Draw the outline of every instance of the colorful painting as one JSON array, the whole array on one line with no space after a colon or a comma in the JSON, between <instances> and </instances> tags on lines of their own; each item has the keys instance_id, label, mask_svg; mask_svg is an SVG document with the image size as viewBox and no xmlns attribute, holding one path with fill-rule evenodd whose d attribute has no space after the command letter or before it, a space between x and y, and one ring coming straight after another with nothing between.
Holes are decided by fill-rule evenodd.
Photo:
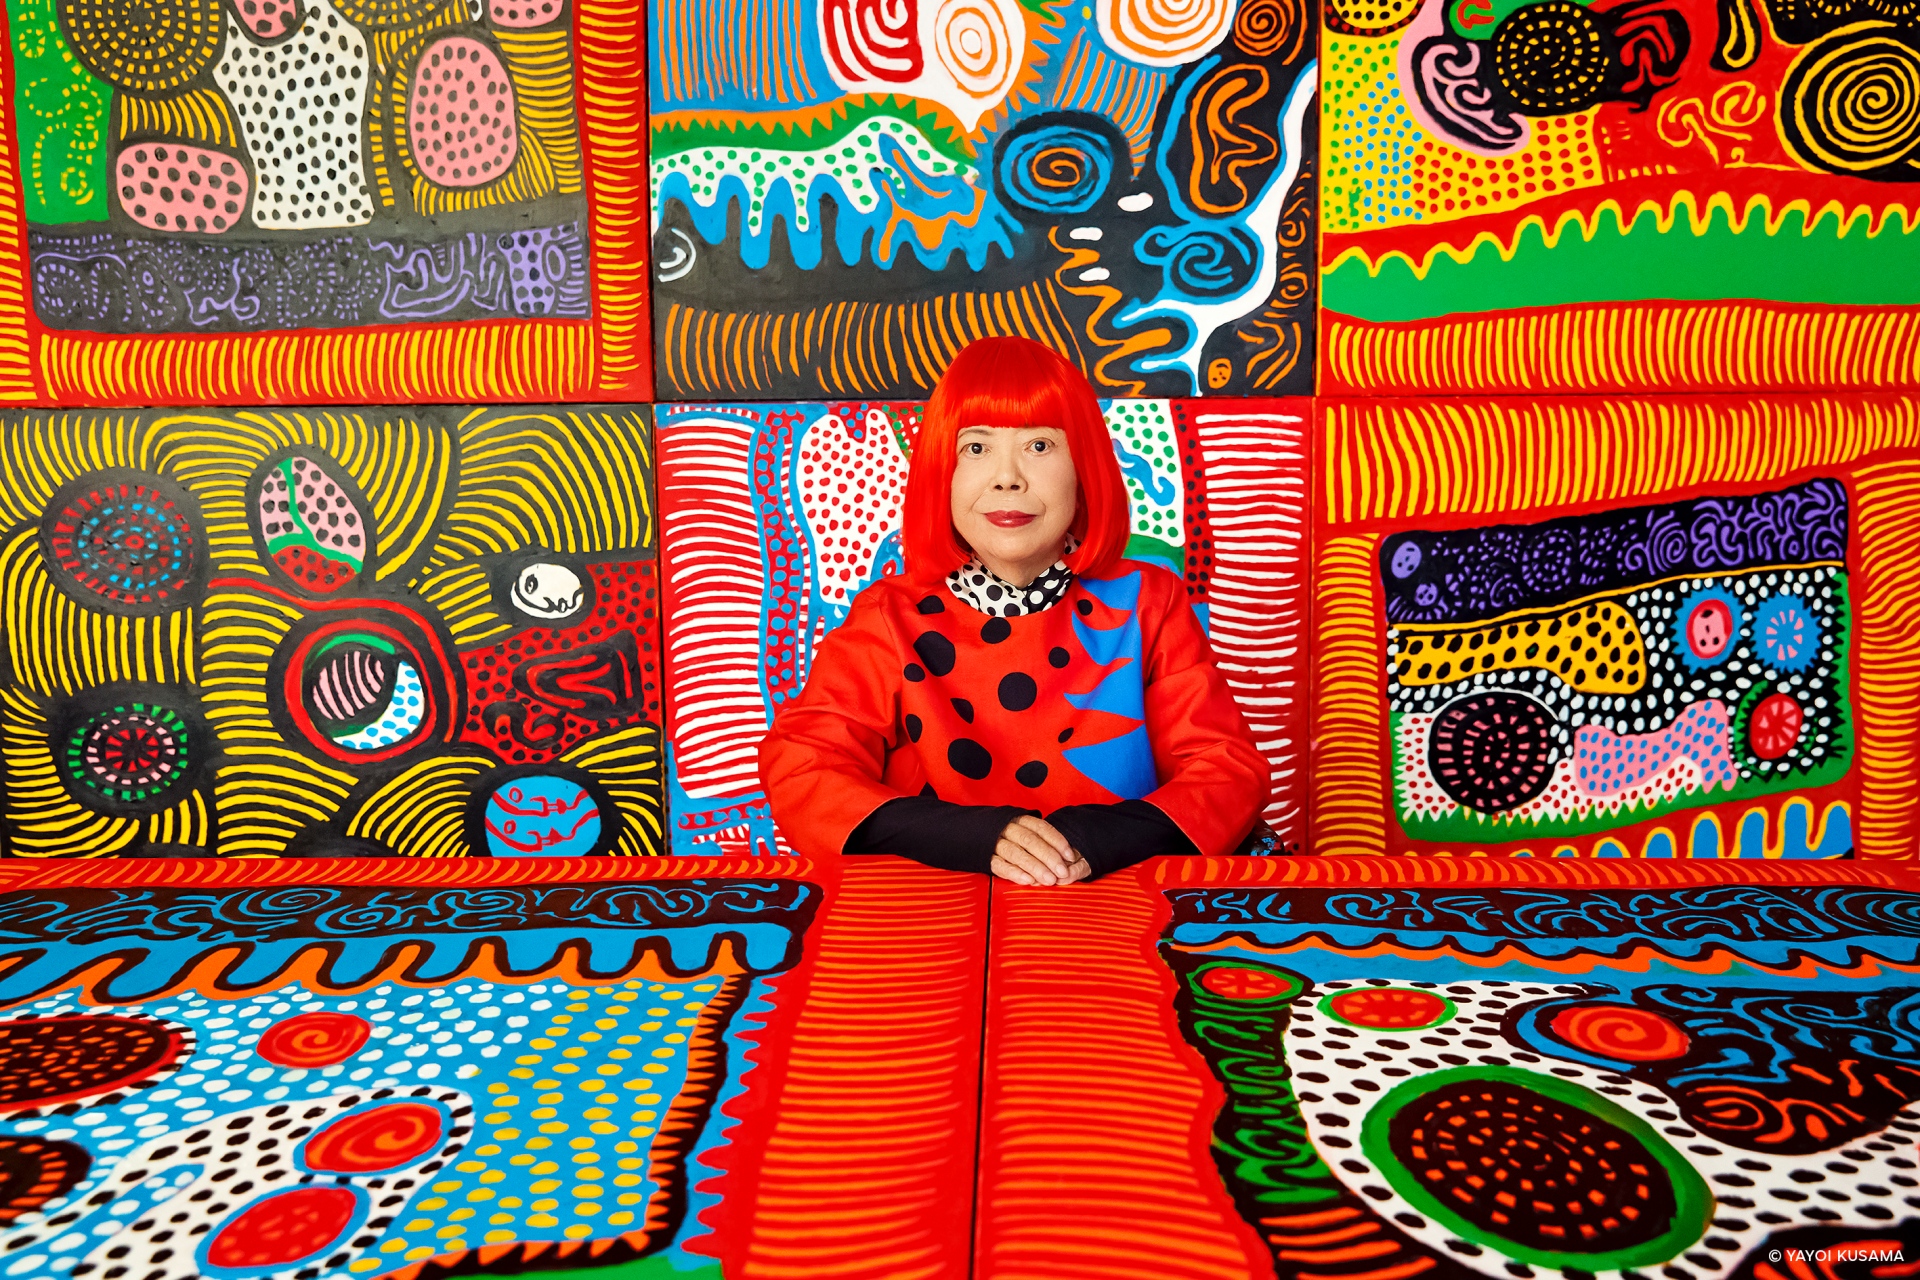
<instances>
[{"instance_id":1,"label":"colorful painting","mask_svg":"<svg viewBox=\"0 0 1920 1280\"><path fill-rule=\"evenodd\" d=\"M803 688L814 644L842 620L862 587L900 569L900 504L921 406L896 402L660 406L662 548L669 566L664 639L668 663L669 770L674 851L753 852L781 847L757 778L757 749L775 708ZM1274 797L1265 817L1286 847L1298 849L1304 833L1298 652L1305 626L1306 418L1299 402L1236 403L1216 410L1206 401L1119 400L1106 403L1107 421L1132 500L1133 530L1127 553L1180 574L1256 738L1273 762Z\"/></svg>"},{"instance_id":2,"label":"colorful painting","mask_svg":"<svg viewBox=\"0 0 1920 1280\"><path fill-rule=\"evenodd\" d=\"M470 399L644 389L645 269L639 166L616 158L636 144L645 123L602 109L643 78L638 19L598 0L183 0L133 8L90 0L13 0L8 7L12 88L0 165L19 240L0 305L22 344L0 359L0 398L43 403L224 402L260 398L446 397L464 384ZM229 335L210 361L185 336ZM535 369L496 371L473 365L531 360ZM460 360L456 368L435 368L431 353Z\"/></svg>"},{"instance_id":3,"label":"colorful painting","mask_svg":"<svg viewBox=\"0 0 1920 1280\"><path fill-rule=\"evenodd\" d=\"M740 1115L727 1115L780 1003L778 978L797 964L823 888L800 878L469 885L445 876L411 885L33 887L0 892L0 932L9 974L0 993L0 1145L5 1169L0 1239L16 1276L320 1277L551 1273L655 1260L617 1274L720 1276L709 1213L721 1202L714 1177Z\"/></svg>"},{"instance_id":4,"label":"colorful painting","mask_svg":"<svg viewBox=\"0 0 1920 1280\"><path fill-rule=\"evenodd\" d=\"M0 438L0 497L8 524L0 565L6 644L0 689L5 851L12 856L534 856L659 853L664 849L658 575L654 554L650 428L644 408L555 410L427 409L39 414L6 423Z\"/></svg>"},{"instance_id":5,"label":"colorful painting","mask_svg":"<svg viewBox=\"0 0 1920 1280\"><path fill-rule=\"evenodd\" d=\"M1226 1093L1212 1132L1213 1159L1239 1213L1268 1247L1274 1277L1412 1275L1509 1278L1573 1272L1600 1277L1895 1277L1916 1262L1917 1033L1920 894L1854 884L1607 888L1499 887L1174 888L1162 955L1176 976L1179 1027ZM1809 1268L1811 1262L1905 1265Z\"/></svg>"},{"instance_id":6,"label":"colorful painting","mask_svg":"<svg viewBox=\"0 0 1920 1280\"><path fill-rule=\"evenodd\" d=\"M1094 0L917 0L893 5L857 0L659 0L650 6L651 174L658 396L678 398L925 397L953 352L979 336L1017 333L1046 343L1082 366L1103 396L1299 395L1313 386L1318 7L1295 0Z\"/></svg>"},{"instance_id":7,"label":"colorful painting","mask_svg":"<svg viewBox=\"0 0 1920 1280\"><path fill-rule=\"evenodd\" d=\"M1890 781L1912 748L1911 718L1892 690L1909 688L1916 658L1898 634L1912 558L1895 526L1914 517L1911 455L1885 452L1916 441L1916 423L1898 401L1771 401L1347 404L1329 406L1324 505L1316 559L1315 840L1325 851L1485 851L1539 856L1770 857L1912 856L1912 810Z\"/></svg>"},{"instance_id":8,"label":"colorful painting","mask_svg":"<svg viewBox=\"0 0 1920 1280\"><path fill-rule=\"evenodd\" d=\"M1401 394L1539 391L1888 389L1915 386L1920 330L1913 153L1920 144L1920 57L1910 16L1884 5L1783 0L1328 0L1325 34L1322 391Z\"/></svg>"}]
</instances>

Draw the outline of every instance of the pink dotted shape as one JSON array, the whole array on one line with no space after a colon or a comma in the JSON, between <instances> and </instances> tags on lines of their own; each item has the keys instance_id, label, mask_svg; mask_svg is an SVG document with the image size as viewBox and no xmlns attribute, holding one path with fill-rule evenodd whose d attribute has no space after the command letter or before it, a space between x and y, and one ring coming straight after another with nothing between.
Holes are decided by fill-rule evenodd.
<instances>
[{"instance_id":1,"label":"pink dotted shape","mask_svg":"<svg viewBox=\"0 0 1920 1280\"><path fill-rule=\"evenodd\" d=\"M520 147L515 118L515 96L500 56L484 42L469 36L448 36L428 45L417 63L408 104L408 132L415 165L433 184L455 188L472 188L497 180L511 168Z\"/></svg>"}]
</instances>

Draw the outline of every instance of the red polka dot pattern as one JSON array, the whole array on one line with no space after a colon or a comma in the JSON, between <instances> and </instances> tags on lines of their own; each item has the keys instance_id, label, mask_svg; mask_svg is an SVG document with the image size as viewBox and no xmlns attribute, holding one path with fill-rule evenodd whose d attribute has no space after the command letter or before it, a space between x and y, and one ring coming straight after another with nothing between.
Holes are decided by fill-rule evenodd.
<instances>
[{"instance_id":1,"label":"red polka dot pattern","mask_svg":"<svg viewBox=\"0 0 1920 1280\"><path fill-rule=\"evenodd\" d=\"M588 737L644 721L661 723L658 635L658 581L655 561L593 564L585 567L595 600L595 609L562 627L522 627L501 643L464 651L460 657L467 679L467 713L461 739L488 749L509 763L544 763L554 759ZM633 656L640 696L637 705L605 717L586 715L549 703L530 691L515 675L530 665L591 647L606 646L601 653Z\"/></svg>"}]
</instances>

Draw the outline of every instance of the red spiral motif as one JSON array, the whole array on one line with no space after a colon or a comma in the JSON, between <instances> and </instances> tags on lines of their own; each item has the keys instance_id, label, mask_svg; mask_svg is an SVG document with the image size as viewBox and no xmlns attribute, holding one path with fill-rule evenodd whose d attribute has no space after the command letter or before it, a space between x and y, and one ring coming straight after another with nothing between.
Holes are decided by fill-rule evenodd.
<instances>
[{"instance_id":1,"label":"red spiral motif","mask_svg":"<svg viewBox=\"0 0 1920 1280\"><path fill-rule=\"evenodd\" d=\"M394 1170L415 1161L437 1148L443 1139L444 1119L440 1109L420 1103L394 1103L347 1115L327 1126L307 1142L302 1154L308 1168L317 1172L359 1175Z\"/></svg>"},{"instance_id":2,"label":"red spiral motif","mask_svg":"<svg viewBox=\"0 0 1920 1280\"><path fill-rule=\"evenodd\" d=\"M268 1061L284 1067L317 1068L343 1062L361 1048L369 1038L371 1027L362 1019L345 1013L315 1012L298 1015L271 1026L261 1037L255 1051Z\"/></svg>"},{"instance_id":3,"label":"red spiral motif","mask_svg":"<svg viewBox=\"0 0 1920 1280\"><path fill-rule=\"evenodd\" d=\"M849 82L876 81L905 84L918 79L922 73L922 52L917 31L918 19L917 0L825 0L820 12L824 49L843 79Z\"/></svg>"},{"instance_id":4,"label":"red spiral motif","mask_svg":"<svg viewBox=\"0 0 1920 1280\"><path fill-rule=\"evenodd\" d=\"M1560 1011L1549 1024L1552 1034L1567 1044L1594 1055L1629 1062L1663 1061L1684 1056L1690 1048L1690 1039L1677 1024L1657 1013L1625 1005L1602 1004L1577 1006Z\"/></svg>"}]
</instances>

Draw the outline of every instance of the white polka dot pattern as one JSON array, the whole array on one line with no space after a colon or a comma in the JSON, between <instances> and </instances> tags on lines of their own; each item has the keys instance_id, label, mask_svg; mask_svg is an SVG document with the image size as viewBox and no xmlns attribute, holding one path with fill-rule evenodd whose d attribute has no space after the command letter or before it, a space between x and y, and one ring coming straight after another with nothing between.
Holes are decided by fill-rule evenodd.
<instances>
[{"instance_id":1,"label":"white polka dot pattern","mask_svg":"<svg viewBox=\"0 0 1920 1280\"><path fill-rule=\"evenodd\" d=\"M372 220L372 204L363 167L361 125L369 75L368 51L363 36L326 0L311 0L298 33L279 44L258 45L236 22L229 20L225 54L214 70L215 81L235 107L257 176L251 211L255 225L266 230L360 226Z\"/></svg>"}]
</instances>

